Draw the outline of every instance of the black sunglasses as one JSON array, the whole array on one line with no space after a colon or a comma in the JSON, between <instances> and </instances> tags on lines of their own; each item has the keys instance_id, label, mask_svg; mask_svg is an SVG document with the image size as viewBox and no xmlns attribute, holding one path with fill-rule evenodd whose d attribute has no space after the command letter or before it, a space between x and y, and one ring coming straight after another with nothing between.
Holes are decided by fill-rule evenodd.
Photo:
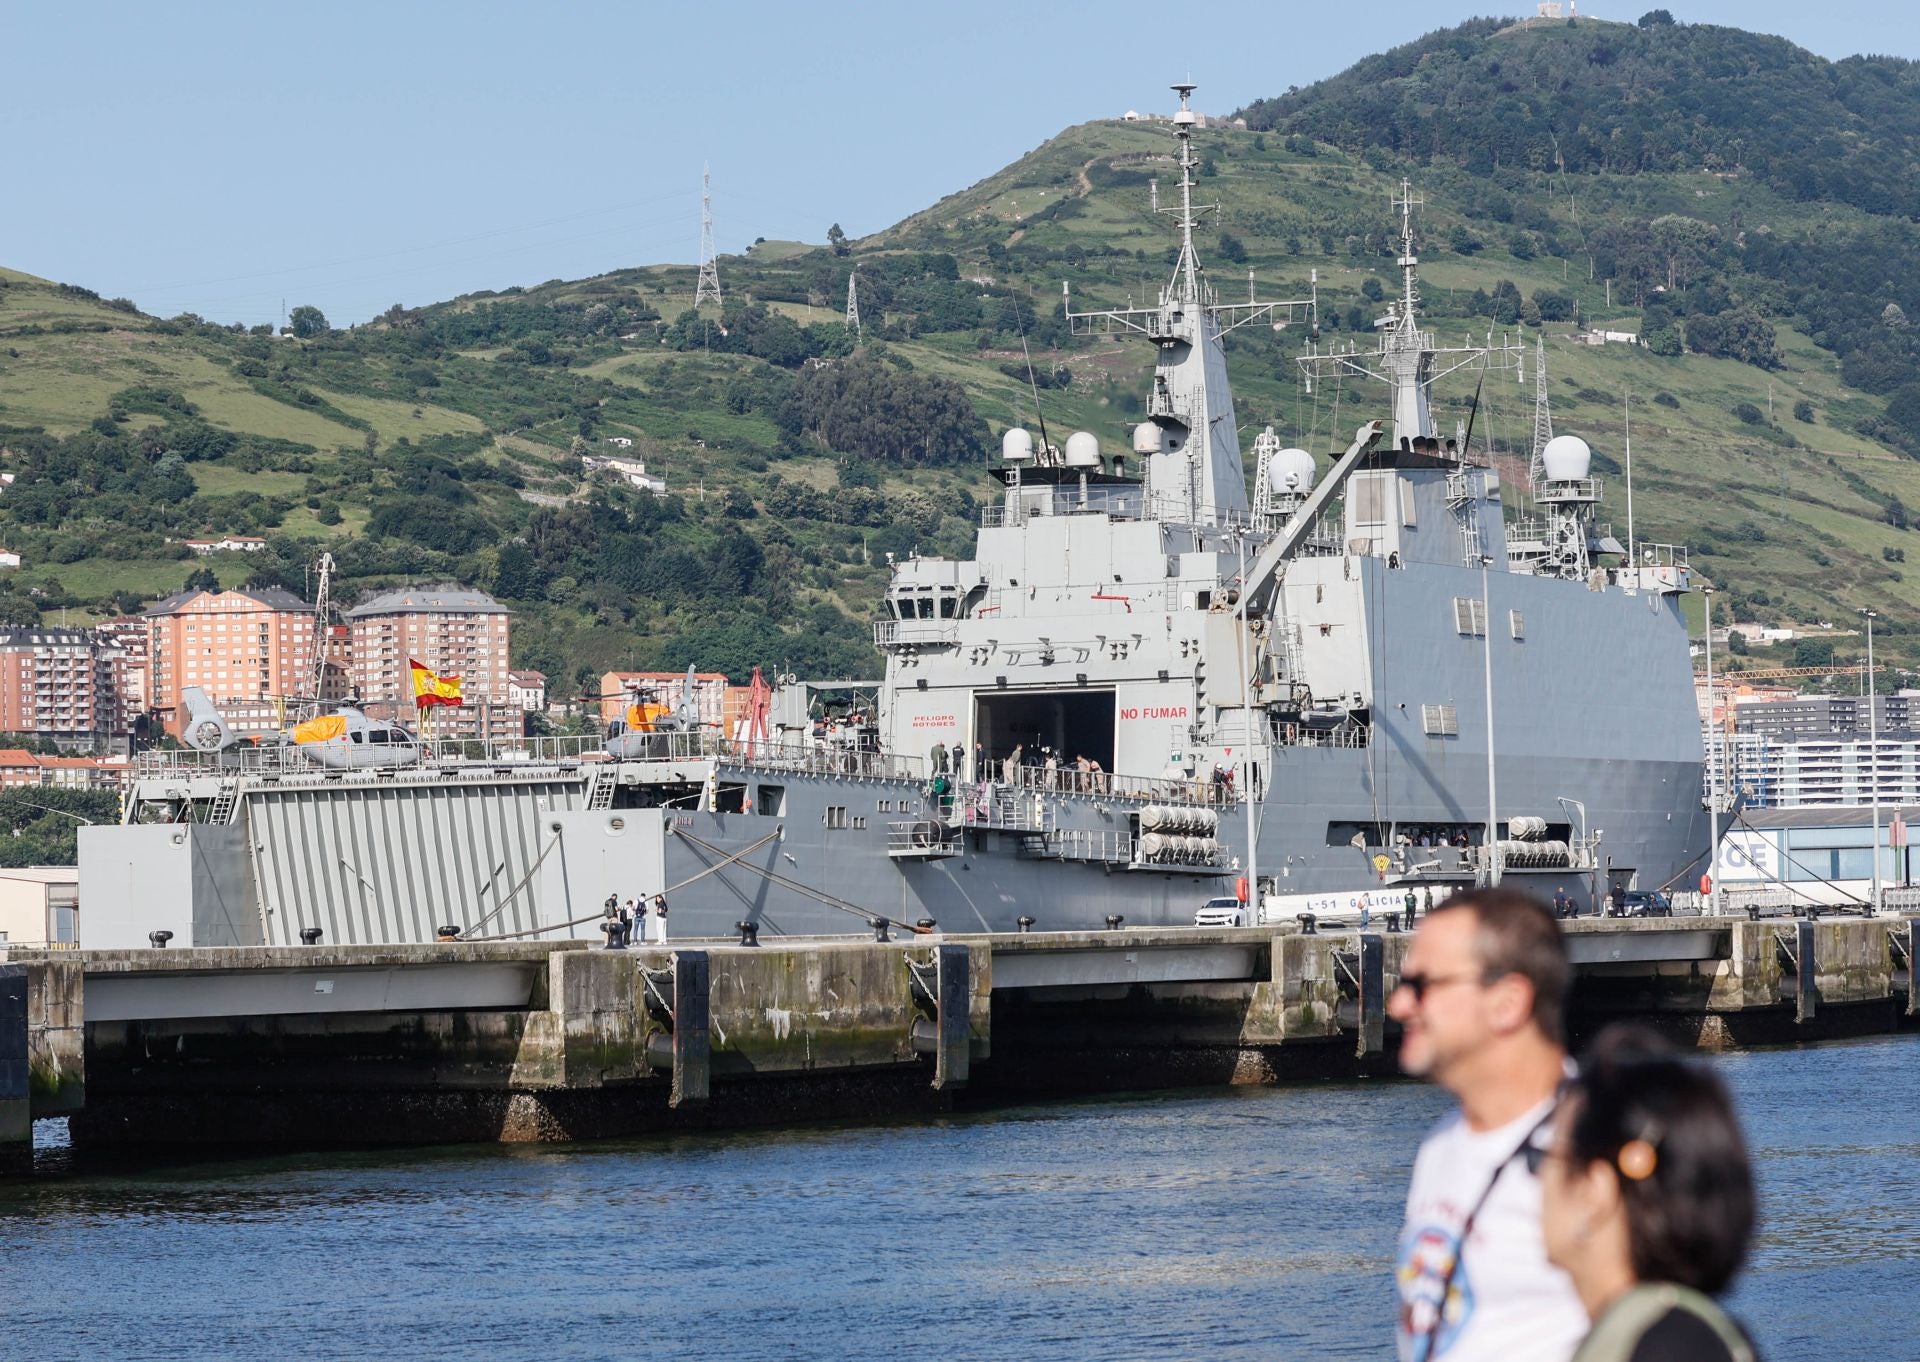
<instances>
[{"instance_id":1,"label":"black sunglasses","mask_svg":"<svg viewBox=\"0 0 1920 1362\"><path fill-rule=\"evenodd\" d=\"M1478 973L1468 973L1449 975L1433 975L1417 972L1401 974L1397 985L1409 990L1417 1003L1423 1003L1431 990L1451 985L1466 983L1483 984L1485 979Z\"/></svg>"}]
</instances>

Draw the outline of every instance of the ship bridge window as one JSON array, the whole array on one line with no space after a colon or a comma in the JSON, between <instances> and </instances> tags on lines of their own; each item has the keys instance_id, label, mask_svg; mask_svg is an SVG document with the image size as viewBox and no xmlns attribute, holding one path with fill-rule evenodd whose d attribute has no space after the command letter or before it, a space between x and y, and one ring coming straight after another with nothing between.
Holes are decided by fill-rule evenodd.
<instances>
[{"instance_id":1,"label":"ship bridge window","mask_svg":"<svg viewBox=\"0 0 1920 1362\"><path fill-rule=\"evenodd\" d=\"M1050 753L1062 771L1073 771L1080 756L1098 764L1100 771L1112 773L1115 748L1116 703L1111 690L1067 690L1063 691L983 693L976 695L974 733L990 763L1004 763L1019 749L1022 765L1043 768ZM1063 776L1060 788L1068 788L1069 783Z\"/></svg>"}]
</instances>

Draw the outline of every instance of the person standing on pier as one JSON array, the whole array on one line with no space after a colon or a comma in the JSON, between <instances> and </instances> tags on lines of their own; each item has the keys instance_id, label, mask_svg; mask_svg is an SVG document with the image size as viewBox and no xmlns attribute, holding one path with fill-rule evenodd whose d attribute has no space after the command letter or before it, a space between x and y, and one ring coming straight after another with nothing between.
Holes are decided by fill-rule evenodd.
<instances>
[{"instance_id":1,"label":"person standing on pier","mask_svg":"<svg viewBox=\"0 0 1920 1362\"><path fill-rule=\"evenodd\" d=\"M1398 1257L1399 1353L1404 1362L1492 1362L1520 1357L1532 1362L1567 1362L1587 1329L1587 1317L1570 1278L1548 1262L1542 1237L1540 1184L1530 1151L1545 1145L1558 1091L1568 1072L1561 1017L1572 974L1561 932L1548 906L1522 893L1493 887L1455 896L1430 910L1418 927L1387 1009L1402 1028L1400 1063L1405 1072L1432 1080L1457 1097L1460 1106L1430 1131L1414 1163Z\"/></svg>"}]
</instances>

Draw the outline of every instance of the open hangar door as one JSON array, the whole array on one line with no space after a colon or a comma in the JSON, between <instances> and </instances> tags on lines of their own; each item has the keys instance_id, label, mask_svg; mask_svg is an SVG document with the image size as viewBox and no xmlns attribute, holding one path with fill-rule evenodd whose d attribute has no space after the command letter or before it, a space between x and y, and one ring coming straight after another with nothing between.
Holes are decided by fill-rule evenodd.
<instances>
[{"instance_id":1,"label":"open hangar door","mask_svg":"<svg viewBox=\"0 0 1920 1362\"><path fill-rule=\"evenodd\" d=\"M1099 763L1102 770L1112 772L1115 747L1115 694L1110 690L976 692L974 733L989 760L1000 763L1009 757L1017 745L1023 749L1023 762L1043 764L1049 748L1063 767L1083 756Z\"/></svg>"}]
</instances>

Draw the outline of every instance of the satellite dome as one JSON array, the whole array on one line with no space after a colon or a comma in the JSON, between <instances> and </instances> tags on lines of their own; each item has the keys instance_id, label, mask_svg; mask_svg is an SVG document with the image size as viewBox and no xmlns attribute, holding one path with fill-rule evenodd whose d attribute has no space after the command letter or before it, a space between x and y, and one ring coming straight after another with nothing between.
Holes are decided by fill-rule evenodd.
<instances>
[{"instance_id":1,"label":"satellite dome","mask_svg":"<svg viewBox=\"0 0 1920 1362\"><path fill-rule=\"evenodd\" d=\"M1590 475L1592 454L1589 445L1578 436L1562 435L1549 440L1542 452L1542 462L1546 479L1550 482L1582 480Z\"/></svg>"},{"instance_id":2,"label":"satellite dome","mask_svg":"<svg viewBox=\"0 0 1920 1362\"><path fill-rule=\"evenodd\" d=\"M1076 431L1068 437L1065 448L1065 464L1071 468L1097 468L1100 464L1099 442L1096 436L1086 431Z\"/></svg>"},{"instance_id":3,"label":"satellite dome","mask_svg":"<svg viewBox=\"0 0 1920 1362\"><path fill-rule=\"evenodd\" d=\"M1167 447L1167 438L1164 429L1153 422L1143 422L1135 427L1133 434L1133 450L1138 455L1150 455L1164 452Z\"/></svg>"},{"instance_id":4,"label":"satellite dome","mask_svg":"<svg viewBox=\"0 0 1920 1362\"><path fill-rule=\"evenodd\" d=\"M1274 455L1268 463L1268 480L1270 488L1276 494L1304 494L1313 487L1316 476L1316 466L1312 455L1307 451L1297 448L1286 448Z\"/></svg>"},{"instance_id":5,"label":"satellite dome","mask_svg":"<svg viewBox=\"0 0 1920 1362\"><path fill-rule=\"evenodd\" d=\"M1034 455L1034 444L1032 435L1024 428L1014 427L1006 431L1002 440L1002 457L1004 462L1015 463L1031 461Z\"/></svg>"}]
</instances>

